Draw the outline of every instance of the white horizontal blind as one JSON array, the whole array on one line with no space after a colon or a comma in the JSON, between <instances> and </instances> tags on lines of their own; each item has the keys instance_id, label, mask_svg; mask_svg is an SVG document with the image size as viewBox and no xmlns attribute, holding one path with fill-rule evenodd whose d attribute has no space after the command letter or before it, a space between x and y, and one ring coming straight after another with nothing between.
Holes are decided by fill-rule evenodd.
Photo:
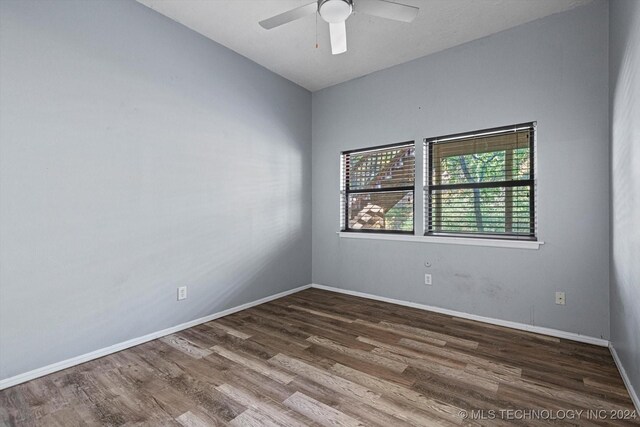
<instances>
[{"instance_id":1,"label":"white horizontal blind","mask_svg":"<svg viewBox=\"0 0 640 427\"><path fill-rule=\"evenodd\" d=\"M342 152L341 157L341 227L342 231L413 233L414 225L415 143L411 142L388 146Z\"/></svg>"},{"instance_id":2,"label":"white horizontal blind","mask_svg":"<svg viewBox=\"0 0 640 427\"><path fill-rule=\"evenodd\" d=\"M425 140L426 167L425 210L425 234L434 235L479 236L534 240L536 235L535 182L535 123L528 123L507 127Z\"/></svg>"}]
</instances>

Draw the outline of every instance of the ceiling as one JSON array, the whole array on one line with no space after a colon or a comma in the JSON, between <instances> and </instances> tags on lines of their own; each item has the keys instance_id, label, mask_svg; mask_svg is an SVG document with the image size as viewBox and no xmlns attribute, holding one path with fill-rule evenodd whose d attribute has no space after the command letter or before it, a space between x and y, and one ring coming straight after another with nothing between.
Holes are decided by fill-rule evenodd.
<instances>
[{"instance_id":1,"label":"ceiling","mask_svg":"<svg viewBox=\"0 0 640 427\"><path fill-rule=\"evenodd\" d=\"M332 56L329 43L328 24L317 17L317 40L320 47L316 48L316 16L309 16L268 31L258 25L258 21L311 2L313 0L136 0L141 3L254 61L282 76L312 91L327 87L476 39L546 16L588 3L592 0L397 0L397 2L420 7L418 17L410 24L354 13L347 21L348 52L340 55ZM355 10L359 0L353 0Z\"/></svg>"}]
</instances>

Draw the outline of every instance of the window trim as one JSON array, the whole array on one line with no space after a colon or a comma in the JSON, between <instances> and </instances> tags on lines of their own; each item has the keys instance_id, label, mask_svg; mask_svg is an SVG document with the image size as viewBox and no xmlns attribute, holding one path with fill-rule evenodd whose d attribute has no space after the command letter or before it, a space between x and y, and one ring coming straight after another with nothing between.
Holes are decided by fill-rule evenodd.
<instances>
[{"instance_id":1,"label":"window trim","mask_svg":"<svg viewBox=\"0 0 640 427\"><path fill-rule=\"evenodd\" d=\"M341 204L344 204L344 209L342 221L344 221L344 228L341 227L340 233L357 233L387 235L391 234L396 235L408 235L415 236L416 226L416 174L417 170L416 165L416 147L415 140L409 140L407 141L394 143L362 148L346 150L340 152L341 166L341 187L340 191L341 199ZM342 165L345 156L361 152L389 149L404 146L413 146L414 158L414 181L412 185L397 187L389 187L373 189L355 190L350 190L348 180L342 174L346 170ZM393 192L396 191L410 191L413 193L412 202L412 230L394 230L372 229L353 229L349 228L349 211L348 206L350 194L381 192Z\"/></svg>"},{"instance_id":2,"label":"window trim","mask_svg":"<svg viewBox=\"0 0 640 427\"><path fill-rule=\"evenodd\" d=\"M507 248L534 250L538 250L540 246L546 243L539 240L535 241L522 239L516 240L513 239L479 238L475 236L471 237L426 236L422 235L405 235L374 233L355 233L340 231L335 233L341 238L358 239L368 239L388 241L399 241L416 243L437 244L447 244L471 246Z\"/></svg>"},{"instance_id":3,"label":"window trim","mask_svg":"<svg viewBox=\"0 0 640 427\"><path fill-rule=\"evenodd\" d=\"M537 168L536 157L537 122L533 121L512 125L483 129L477 131L465 132L423 139L424 163L424 169L425 177L422 190L424 195L424 236L429 238L468 239L476 239L496 241L538 242L538 234L536 208L536 166ZM503 186L530 186L530 197L529 216L533 234L527 235L508 233L463 233L431 231L432 227L432 214L430 208L430 199L432 188L442 189L461 188L487 188ZM428 156L430 145L437 143L452 142L473 137L487 137L518 132L528 130L530 135L529 142L529 148L530 172L529 179L525 180L496 181L479 183L433 185L433 164Z\"/></svg>"}]
</instances>

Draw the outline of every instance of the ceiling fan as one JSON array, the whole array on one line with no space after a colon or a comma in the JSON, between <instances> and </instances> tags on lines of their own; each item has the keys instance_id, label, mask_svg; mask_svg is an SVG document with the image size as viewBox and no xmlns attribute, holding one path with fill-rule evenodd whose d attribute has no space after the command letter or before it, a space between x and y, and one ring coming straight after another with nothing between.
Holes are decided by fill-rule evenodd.
<instances>
[{"instance_id":1,"label":"ceiling fan","mask_svg":"<svg viewBox=\"0 0 640 427\"><path fill-rule=\"evenodd\" d=\"M346 37L346 20L355 12L383 18L406 22L411 22L417 16L419 8L383 0L317 0L312 3L290 10L259 22L264 29L271 29L292 21L317 13L329 24L332 54L336 55L346 52L347 48Z\"/></svg>"}]
</instances>

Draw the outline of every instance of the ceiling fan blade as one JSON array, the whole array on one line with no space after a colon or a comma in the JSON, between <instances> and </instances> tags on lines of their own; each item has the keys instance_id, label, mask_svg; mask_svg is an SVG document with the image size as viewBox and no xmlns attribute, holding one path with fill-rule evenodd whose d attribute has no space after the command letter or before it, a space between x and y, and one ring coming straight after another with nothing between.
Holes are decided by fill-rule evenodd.
<instances>
[{"instance_id":1,"label":"ceiling fan blade","mask_svg":"<svg viewBox=\"0 0 640 427\"><path fill-rule=\"evenodd\" d=\"M332 54L335 55L340 54L346 52L347 48L346 33L346 22L339 23L330 23L330 35Z\"/></svg>"},{"instance_id":2,"label":"ceiling fan blade","mask_svg":"<svg viewBox=\"0 0 640 427\"><path fill-rule=\"evenodd\" d=\"M405 22L412 22L418 14L419 8L412 6L401 4L383 0L357 0L354 5L354 11L358 13L362 13L378 17Z\"/></svg>"},{"instance_id":3,"label":"ceiling fan blade","mask_svg":"<svg viewBox=\"0 0 640 427\"><path fill-rule=\"evenodd\" d=\"M317 12L317 3L315 0L314 2L288 11L264 20L260 21L259 23L263 28L267 29L271 29L276 27L298 19L302 18L306 16L311 15Z\"/></svg>"}]
</instances>

